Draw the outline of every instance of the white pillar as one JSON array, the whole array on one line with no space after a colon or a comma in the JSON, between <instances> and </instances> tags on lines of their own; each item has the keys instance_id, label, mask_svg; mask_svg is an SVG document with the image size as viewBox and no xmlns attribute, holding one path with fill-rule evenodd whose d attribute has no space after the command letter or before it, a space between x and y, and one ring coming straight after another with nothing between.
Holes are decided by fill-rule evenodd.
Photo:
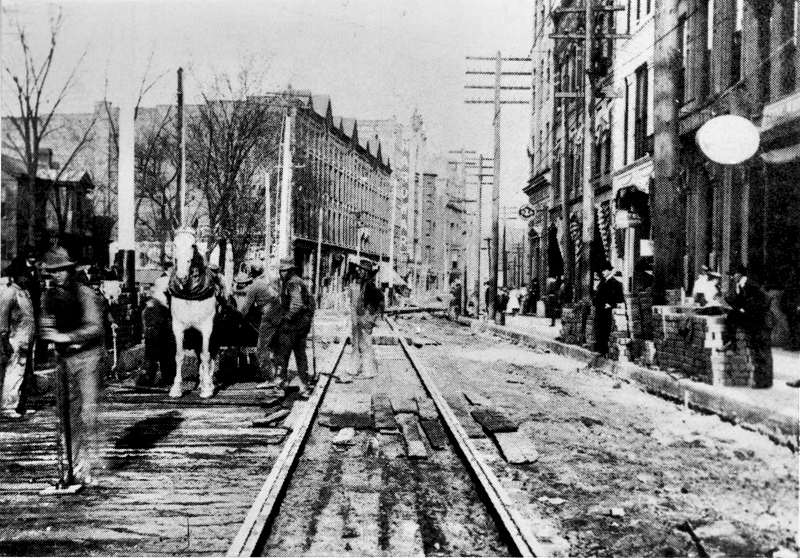
<instances>
[{"instance_id":1,"label":"white pillar","mask_svg":"<svg viewBox=\"0 0 800 558\"><path fill-rule=\"evenodd\" d=\"M133 47L134 35L132 31L133 23L133 12L135 8L131 8L130 17L123 25L123 31L120 43L122 47L120 67L126 69L119 73L119 88L118 193L118 250L135 250L135 210L134 187L134 126L135 92L134 76L131 70L134 66L135 53Z\"/></svg>"},{"instance_id":2,"label":"white pillar","mask_svg":"<svg viewBox=\"0 0 800 558\"><path fill-rule=\"evenodd\" d=\"M278 258L286 258L291 255L290 222L290 214L292 171L291 138L292 127L291 122L292 118L291 113L287 113L285 120L282 169L281 199L279 227Z\"/></svg>"}]
</instances>

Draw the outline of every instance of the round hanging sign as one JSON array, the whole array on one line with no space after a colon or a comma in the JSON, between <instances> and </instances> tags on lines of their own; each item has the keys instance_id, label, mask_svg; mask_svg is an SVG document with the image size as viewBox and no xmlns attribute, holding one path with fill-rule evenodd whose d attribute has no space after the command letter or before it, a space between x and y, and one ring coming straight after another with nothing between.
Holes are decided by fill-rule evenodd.
<instances>
[{"instance_id":1,"label":"round hanging sign","mask_svg":"<svg viewBox=\"0 0 800 558\"><path fill-rule=\"evenodd\" d=\"M713 118L704 124L698 131L696 135L696 141L704 155L716 163L730 165L742 163L754 155L759 148L760 138L759 132L755 125L747 119L736 115L724 115Z\"/></svg>"},{"instance_id":2,"label":"round hanging sign","mask_svg":"<svg viewBox=\"0 0 800 558\"><path fill-rule=\"evenodd\" d=\"M535 215L535 211L530 205L526 204L519 208L518 212L521 217L526 220L531 218Z\"/></svg>"}]
</instances>

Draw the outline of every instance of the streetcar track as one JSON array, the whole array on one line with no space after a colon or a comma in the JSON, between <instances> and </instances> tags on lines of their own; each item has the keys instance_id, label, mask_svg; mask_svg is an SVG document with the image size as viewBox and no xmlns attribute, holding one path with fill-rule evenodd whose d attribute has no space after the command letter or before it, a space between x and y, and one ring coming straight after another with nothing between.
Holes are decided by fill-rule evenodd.
<instances>
[{"instance_id":1,"label":"streetcar track","mask_svg":"<svg viewBox=\"0 0 800 558\"><path fill-rule=\"evenodd\" d=\"M370 455L370 442L358 433L356 444L341 454L332 449L323 458L328 459L322 484L310 494L298 484L294 498L313 498L310 511L291 510L292 515L282 520L281 529L300 529L303 533L301 546L293 546L294 534L289 534L289 541L273 532L279 526L284 500L292 489L292 477L299 473L298 464L312 438L318 453L320 444L330 444L332 436L311 435L311 428L342 362L346 340L337 349L333 367L325 370L304 414L305 422L296 426L304 433L294 449L276 463L228 552L229 556L257 555L269 548L271 553L292 552L291 548L304 553L317 553L332 529L330 510L338 517L339 541L331 552L359 553L358 544L367 544L358 537L374 536L374 551L380 554L397 553L396 544L408 544L408 511L415 519L418 549L428 555L445 555L464 552L464 544L478 544L478 549L495 548L492 537L498 537L512 555L543 555L542 548L527 527L498 480L472 444L447 403L414 354L414 350L396 324L387 319L401 356L377 353L380 362L391 361L394 368L404 359L410 373L416 374L424 393L433 400L450 442L450 449L461 473L430 455L430 460L400 459L381 453ZM375 506L374 529L354 524L368 512L354 506L357 493L366 498L374 497ZM453 526L453 506L470 507L473 500L488 513L485 522L467 513ZM354 448L364 446L365 455L376 458L348 473L349 481L344 480L343 459L361 459ZM442 489L450 484L453 476L462 474L474 496ZM356 486L358 479L373 474L380 482L380 488ZM289 527L297 514L306 524ZM459 541L451 540L453 527L459 530ZM498 533L480 542L492 529ZM326 521L325 533L320 533L321 521ZM303 478L303 485L313 482L312 478ZM424 444L430 453L434 451L425 439ZM303 474L315 474L305 466Z\"/></svg>"}]
</instances>

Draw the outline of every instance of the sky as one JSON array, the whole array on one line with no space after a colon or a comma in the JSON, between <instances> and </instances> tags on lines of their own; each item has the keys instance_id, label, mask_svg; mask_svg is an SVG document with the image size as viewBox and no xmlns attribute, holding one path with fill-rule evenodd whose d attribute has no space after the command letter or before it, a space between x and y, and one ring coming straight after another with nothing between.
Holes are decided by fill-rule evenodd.
<instances>
[{"instance_id":1,"label":"sky","mask_svg":"<svg viewBox=\"0 0 800 558\"><path fill-rule=\"evenodd\" d=\"M220 72L236 73L245 60L254 60L265 76L264 90L278 90L288 86L331 96L334 114L361 119L396 117L406 123L416 107L422 117L431 151L445 153L462 148L493 156L492 105L464 104L464 99L493 99L492 90L465 90L464 85L493 85L494 76L465 75L466 69L493 71L494 61L467 61L465 56L492 56L527 57L532 43L532 2L528 0L207 0L143 0L135 2L74 0L58 3L30 0L4 2L2 52L4 66L18 63L19 40L13 22L22 23L34 49L40 52L48 47L50 18L61 10L64 19L51 83L61 84L79 61L75 85L59 111L68 112L89 111L105 92L113 103L125 88L162 76L141 100L144 106L175 102L176 68L185 67L187 102L197 101L199 90ZM530 132L530 105L504 105L502 112L501 204L518 206L526 200L521 191L530 173L526 149ZM504 85L530 85L530 77L505 76ZM530 100L528 91L505 91L503 99ZM513 71L529 70L529 64L508 61L503 68ZM4 114L9 110L7 85L2 88Z\"/></svg>"}]
</instances>

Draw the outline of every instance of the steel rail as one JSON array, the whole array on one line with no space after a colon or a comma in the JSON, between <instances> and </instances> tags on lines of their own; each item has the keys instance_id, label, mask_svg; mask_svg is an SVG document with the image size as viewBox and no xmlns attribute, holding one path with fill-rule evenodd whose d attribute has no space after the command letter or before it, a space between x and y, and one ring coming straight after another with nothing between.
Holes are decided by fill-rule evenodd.
<instances>
[{"instance_id":1,"label":"steel rail","mask_svg":"<svg viewBox=\"0 0 800 558\"><path fill-rule=\"evenodd\" d=\"M307 438L310 433L312 424L347 344L347 337L337 348L334 344L332 363L319 377L317 386L306 404L306 408L297 420L297 426L293 425L293 431L282 450L227 552L226 556L253 556L261 549L269 533L267 527L274 517L287 486L287 481L290 477Z\"/></svg>"},{"instance_id":2,"label":"steel rail","mask_svg":"<svg viewBox=\"0 0 800 558\"><path fill-rule=\"evenodd\" d=\"M521 514L515 509L509 496L494 473L480 456L453 412L436 385L426 367L415 358L414 351L400 333L399 328L393 319L387 317L386 320L393 331L398 334L397 338L408 359L429 395L433 400L449 434L455 442L455 447L467 464L470 472L477 481L477 485L491 504L492 510L499 521L499 526L508 538L513 548L519 556L548 556L546 552L532 532L526 526Z\"/></svg>"}]
</instances>

